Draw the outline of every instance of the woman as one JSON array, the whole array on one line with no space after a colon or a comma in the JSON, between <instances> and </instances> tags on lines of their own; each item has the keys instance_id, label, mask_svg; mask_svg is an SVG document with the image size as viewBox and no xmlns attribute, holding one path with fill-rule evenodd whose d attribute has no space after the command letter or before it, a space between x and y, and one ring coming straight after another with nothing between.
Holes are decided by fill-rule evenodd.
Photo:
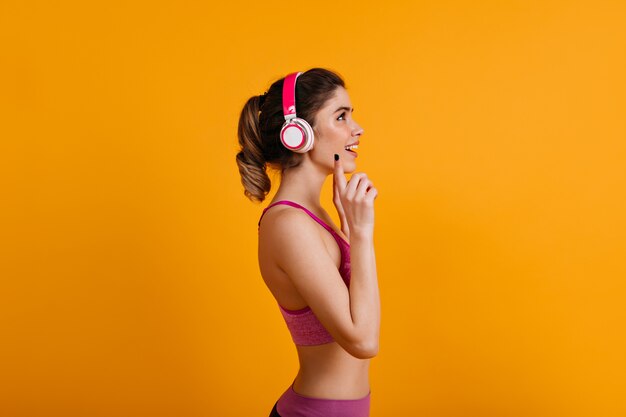
<instances>
[{"instance_id":1,"label":"woman","mask_svg":"<svg viewBox=\"0 0 626 417\"><path fill-rule=\"evenodd\" d=\"M323 69L315 68L303 73L294 73L272 84L267 93L249 98L242 111L238 128L240 150L237 159L245 195L253 201L263 201L272 187L265 167L274 168L281 173L280 185L273 200L264 211L259 221L259 261L262 277L275 299L290 331L298 353L300 369L292 384L276 402L270 416L289 417L368 417L370 404L369 362L379 351L380 303L373 241L375 188L365 173L354 173L347 182L343 172L355 172L358 145L363 130L352 117L353 109L343 81L336 73ZM337 230L328 214L319 203L324 180L333 174L333 201L341 222L341 231Z\"/></svg>"}]
</instances>

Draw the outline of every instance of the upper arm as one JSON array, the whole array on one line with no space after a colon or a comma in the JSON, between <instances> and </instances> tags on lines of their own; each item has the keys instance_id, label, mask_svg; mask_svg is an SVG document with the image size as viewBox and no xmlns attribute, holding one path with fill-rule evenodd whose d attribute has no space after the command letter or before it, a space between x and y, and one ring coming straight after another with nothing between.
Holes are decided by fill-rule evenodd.
<instances>
[{"instance_id":1,"label":"upper arm","mask_svg":"<svg viewBox=\"0 0 626 417\"><path fill-rule=\"evenodd\" d=\"M354 354L355 346L359 346L359 336L355 333L351 315L349 292L320 234L319 225L304 213L294 210L284 210L271 222L270 233L271 244L273 249L272 256L279 266L288 276L296 289L312 310L322 324L339 344L349 353Z\"/></svg>"}]
</instances>

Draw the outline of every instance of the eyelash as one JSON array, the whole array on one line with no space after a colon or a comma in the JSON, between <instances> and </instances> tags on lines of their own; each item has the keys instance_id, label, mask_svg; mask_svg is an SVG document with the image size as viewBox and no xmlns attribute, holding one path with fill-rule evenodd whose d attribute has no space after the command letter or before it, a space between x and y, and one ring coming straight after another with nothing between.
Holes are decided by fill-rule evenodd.
<instances>
[{"instance_id":1,"label":"eyelash","mask_svg":"<svg viewBox=\"0 0 626 417\"><path fill-rule=\"evenodd\" d=\"M338 120L342 119L345 120L345 117L346 113L344 112L338 117L337 121Z\"/></svg>"}]
</instances>

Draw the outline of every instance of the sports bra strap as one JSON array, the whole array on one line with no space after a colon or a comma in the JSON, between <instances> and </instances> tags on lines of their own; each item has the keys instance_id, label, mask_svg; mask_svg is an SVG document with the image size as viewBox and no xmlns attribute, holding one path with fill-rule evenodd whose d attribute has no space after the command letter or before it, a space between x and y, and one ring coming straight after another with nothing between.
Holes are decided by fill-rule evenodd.
<instances>
[{"instance_id":1,"label":"sports bra strap","mask_svg":"<svg viewBox=\"0 0 626 417\"><path fill-rule=\"evenodd\" d=\"M258 226L260 227L261 220L269 208L279 204L288 205L294 207L299 208L303 210L311 217L317 222L330 232L335 233L334 229L333 229L328 225L309 210L297 203L287 200L281 200L270 205L263 210L263 214L259 220Z\"/></svg>"}]
</instances>

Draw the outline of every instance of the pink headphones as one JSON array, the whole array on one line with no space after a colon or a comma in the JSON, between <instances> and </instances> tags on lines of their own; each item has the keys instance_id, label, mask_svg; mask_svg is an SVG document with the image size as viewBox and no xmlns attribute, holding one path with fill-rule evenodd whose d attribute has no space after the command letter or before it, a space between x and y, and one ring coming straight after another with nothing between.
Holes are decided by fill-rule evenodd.
<instances>
[{"instance_id":1,"label":"pink headphones","mask_svg":"<svg viewBox=\"0 0 626 417\"><path fill-rule=\"evenodd\" d=\"M298 153L306 153L313 147L314 141L314 136L313 129L306 120L297 117L296 113L295 98L295 91L296 81L301 72L298 72L289 74L285 77L283 85L283 111L285 122L281 130L280 136L282 144L287 148Z\"/></svg>"}]
</instances>

